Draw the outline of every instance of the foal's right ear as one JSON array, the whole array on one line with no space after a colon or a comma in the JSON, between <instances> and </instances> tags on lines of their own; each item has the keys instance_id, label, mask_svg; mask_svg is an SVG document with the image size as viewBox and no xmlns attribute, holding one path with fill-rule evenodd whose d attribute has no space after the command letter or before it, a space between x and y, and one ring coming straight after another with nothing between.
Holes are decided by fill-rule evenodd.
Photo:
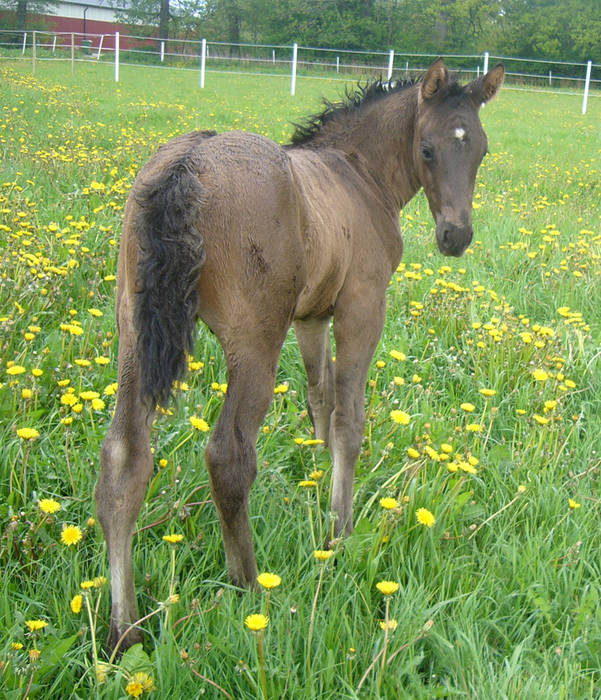
<instances>
[{"instance_id":1,"label":"foal's right ear","mask_svg":"<svg viewBox=\"0 0 601 700\"><path fill-rule=\"evenodd\" d=\"M420 99L427 100L433 97L447 86L449 78L448 70L442 58L438 58L431 65L426 73L420 82Z\"/></svg>"}]
</instances>

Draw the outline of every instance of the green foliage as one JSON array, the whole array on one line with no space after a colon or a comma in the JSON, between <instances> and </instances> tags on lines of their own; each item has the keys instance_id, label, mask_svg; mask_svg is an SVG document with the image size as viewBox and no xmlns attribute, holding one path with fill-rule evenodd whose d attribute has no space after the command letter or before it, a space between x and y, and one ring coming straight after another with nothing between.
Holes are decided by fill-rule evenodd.
<instances>
[{"instance_id":1,"label":"green foliage","mask_svg":"<svg viewBox=\"0 0 601 700\"><path fill-rule=\"evenodd\" d=\"M487 50L495 54L567 61L601 60L601 5L592 0L285 0L275 3L265 0L209 0L204 4L181 2L171 9L172 36L181 35L237 43L241 41L271 44L290 44L295 41L304 46L381 50L392 48L407 53L478 53ZM141 23L159 15L160 0L135 0L128 4L128 17Z\"/></svg>"},{"instance_id":2,"label":"green foliage","mask_svg":"<svg viewBox=\"0 0 601 700\"><path fill-rule=\"evenodd\" d=\"M592 96L589 115L581 117L579 97L505 90L482 111L490 151L479 173L474 202L475 241L464 259L442 259L435 249L432 219L422 195L401 213L406 255L389 286L387 324L371 370L366 395L367 422L355 487L356 530L328 562L314 559L329 533L330 455L314 444L305 404L305 377L293 332L283 346L274 398L258 439L259 473L251 494L252 529L260 568L281 575L281 585L268 592L240 592L227 581L219 528L202 459L207 433L191 426L191 416L215 426L228 376L216 339L203 327L178 404L152 428L155 467L134 536L135 583L146 637L118 660L102 650L109 618L106 550L93 510L100 446L113 412L117 349L114 320L116 254L125 200L136 172L160 142L190 129L248 129L285 143L302 115L315 113L321 94L335 100L344 90L339 82L300 80L294 101L287 94L288 82L262 76L220 76L218 89L199 90L195 73L123 66L118 87L107 65L76 64L75 77L67 64L41 63L34 78L25 65L3 66L0 126L0 348L0 566L0 696L37 697L122 698L140 691L143 697L261 697L263 667L269 698L445 697L596 698L601 692L601 592L599 506L600 363L601 221L598 130L601 102ZM252 632L243 621L256 612L270 617L265 631ZM399 591L384 598L375 585L384 579L399 583ZM385 635L379 624L387 616L398 624ZM25 621L46 621L48 626L30 633ZM169 532L185 536L177 545L162 540Z\"/></svg>"}]
</instances>

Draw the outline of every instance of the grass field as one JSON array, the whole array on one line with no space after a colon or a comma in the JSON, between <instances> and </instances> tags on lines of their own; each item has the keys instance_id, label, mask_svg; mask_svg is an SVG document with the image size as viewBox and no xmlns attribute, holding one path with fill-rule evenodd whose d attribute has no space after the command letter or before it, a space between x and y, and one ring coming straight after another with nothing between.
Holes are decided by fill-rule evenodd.
<instances>
[{"instance_id":1,"label":"grass field","mask_svg":"<svg viewBox=\"0 0 601 700\"><path fill-rule=\"evenodd\" d=\"M253 130L283 143L292 133L291 123L316 110L321 93L333 99L343 91L340 83L300 80L293 100L286 79L218 75L200 92L196 74L124 67L116 86L110 67L81 65L42 64L32 78L29 65L1 64L0 175L0 445L0 696L8 698L172 697L287 698L598 698L601 694L601 530L599 522L601 215L601 99L590 99L588 116L580 116L580 97L505 91L481 112L491 150L480 171L474 202L475 241L463 259L444 259L436 252L431 217L422 195L401 214L407 252L389 288L387 324L370 373L366 397L368 419L355 487L356 531L328 562L315 559L329 526L330 455L312 444L301 360L293 336L284 345L273 403L258 439L259 474L250 497L259 570L279 574L282 584L268 592L242 593L228 583L216 513L211 503L203 455L207 433L192 427L191 416L215 425L227 379L222 353L203 327L178 404L156 422L153 434L156 467L134 537L136 584L146 638L112 665L104 652L109 604L105 545L95 517L93 494L99 466L99 448L114 408L117 342L113 313L116 259L123 207L136 171L161 141L196 128ZM269 608L266 630L251 632L244 619ZM382 580L398 582L399 591L385 597L375 585ZM410 414L409 424L401 426L390 417L394 409ZM168 534L184 535L177 545L162 540Z\"/></svg>"}]
</instances>

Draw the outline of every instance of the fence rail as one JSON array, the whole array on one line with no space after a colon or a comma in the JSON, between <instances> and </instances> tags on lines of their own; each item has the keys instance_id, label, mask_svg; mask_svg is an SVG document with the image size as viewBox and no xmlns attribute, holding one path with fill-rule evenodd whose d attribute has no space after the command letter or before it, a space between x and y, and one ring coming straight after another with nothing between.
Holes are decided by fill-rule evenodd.
<instances>
[{"instance_id":1,"label":"fence rail","mask_svg":"<svg viewBox=\"0 0 601 700\"><path fill-rule=\"evenodd\" d=\"M115 80L119 81L120 66L127 65L165 67L198 71L200 88L205 86L207 73L239 73L289 78L291 95L295 95L297 79L347 80L378 74L390 79L397 74L406 78L418 76L437 55L396 51L372 51L328 48L297 45L270 45L222 42L179 38L166 41L151 37L115 33L103 34L0 30L0 60L10 59L31 61L33 73L38 62L56 60L70 61L73 73L78 61L113 63ZM508 86L523 89L555 90L582 95L582 113L586 114L589 96L601 96L601 65L589 62L573 62L492 55L487 52L483 54L463 54L443 55L448 65L464 79L470 79L487 71L489 61L504 61Z\"/></svg>"}]
</instances>

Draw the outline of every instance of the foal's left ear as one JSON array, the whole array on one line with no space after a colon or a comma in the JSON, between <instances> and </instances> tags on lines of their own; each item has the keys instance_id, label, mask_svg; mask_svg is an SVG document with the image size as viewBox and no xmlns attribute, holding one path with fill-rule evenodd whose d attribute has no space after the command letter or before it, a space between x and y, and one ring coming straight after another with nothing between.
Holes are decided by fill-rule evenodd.
<instances>
[{"instance_id":1,"label":"foal's left ear","mask_svg":"<svg viewBox=\"0 0 601 700\"><path fill-rule=\"evenodd\" d=\"M438 58L430 67L420 82L420 98L424 100L430 99L447 87L449 77L448 70L442 58Z\"/></svg>"},{"instance_id":2,"label":"foal's left ear","mask_svg":"<svg viewBox=\"0 0 601 700\"><path fill-rule=\"evenodd\" d=\"M494 98L499 91L504 81L505 70L503 64L499 63L487 73L483 76L474 80L466 86L467 93L471 95L478 107L483 104L488 102Z\"/></svg>"}]
</instances>

